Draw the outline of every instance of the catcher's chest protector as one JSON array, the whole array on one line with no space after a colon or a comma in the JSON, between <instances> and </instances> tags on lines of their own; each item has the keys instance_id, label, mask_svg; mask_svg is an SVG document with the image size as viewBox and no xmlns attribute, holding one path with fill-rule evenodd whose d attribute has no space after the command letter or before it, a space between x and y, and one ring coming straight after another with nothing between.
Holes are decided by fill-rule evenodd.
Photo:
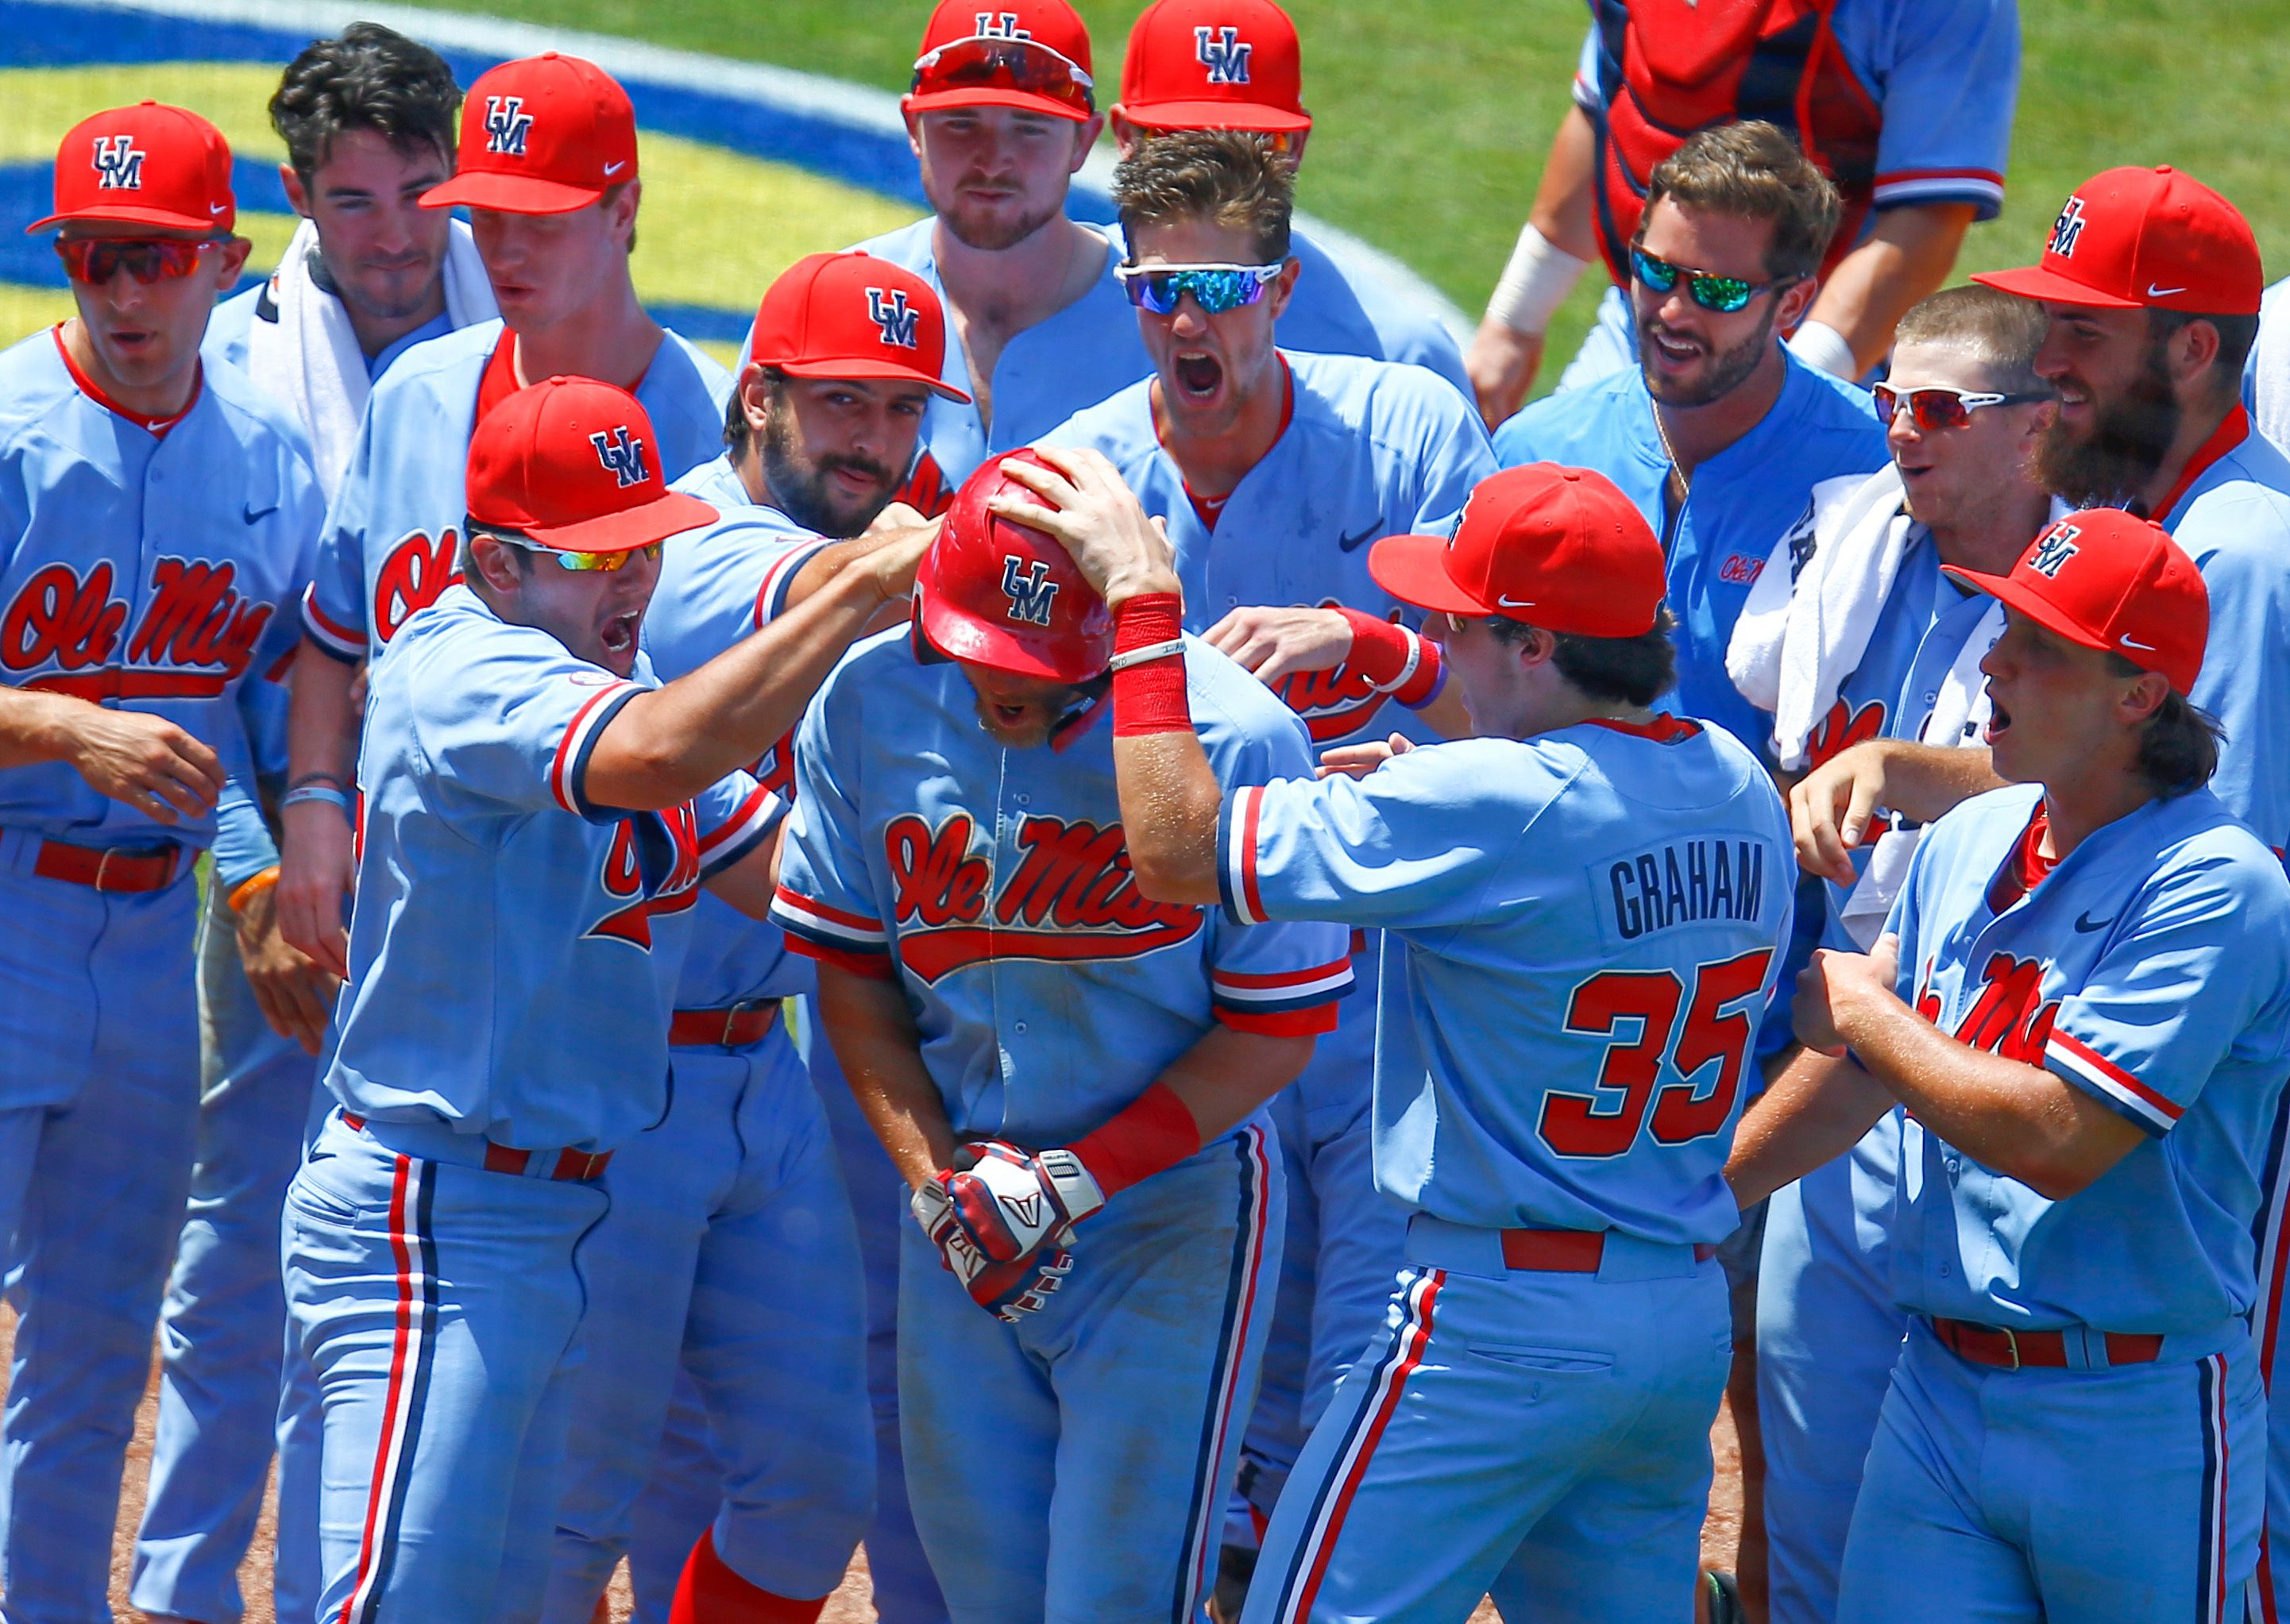
<instances>
[{"instance_id":1,"label":"catcher's chest protector","mask_svg":"<svg viewBox=\"0 0 2290 1624\"><path fill-rule=\"evenodd\" d=\"M1595 220L1602 253L1616 283L1627 284L1629 244L1637 228L1653 169L1698 129L1736 120L1766 120L1790 132L1843 194L1845 207L1824 272L1856 244L1871 200L1880 116L1876 102L1844 60L1830 22L1838 0L1590 0L1601 43L1599 68L1605 107L1591 113L1596 132Z\"/></svg>"}]
</instances>

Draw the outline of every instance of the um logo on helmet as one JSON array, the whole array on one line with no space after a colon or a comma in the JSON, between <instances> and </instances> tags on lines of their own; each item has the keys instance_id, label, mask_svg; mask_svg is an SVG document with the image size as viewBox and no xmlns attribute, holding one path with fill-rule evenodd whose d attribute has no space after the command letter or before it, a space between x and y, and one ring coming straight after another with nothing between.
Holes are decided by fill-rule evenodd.
<instances>
[{"instance_id":1,"label":"um logo on helmet","mask_svg":"<svg viewBox=\"0 0 2290 1624\"><path fill-rule=\"evenodd\" d=\"M1010 599L1009 620L1045 628L1050 626L1054 599L1060 588L1059 584L1048 580L1049 564L1037 559L1029 565L1015 555L1005 555L1003 589Z\"/></svg>"}]
</instances>

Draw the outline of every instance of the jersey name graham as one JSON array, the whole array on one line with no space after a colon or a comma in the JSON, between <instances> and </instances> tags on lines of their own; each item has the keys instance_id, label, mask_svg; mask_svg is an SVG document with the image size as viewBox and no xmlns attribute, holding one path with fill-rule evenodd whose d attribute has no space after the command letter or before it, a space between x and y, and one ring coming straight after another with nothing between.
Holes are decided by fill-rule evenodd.
<instances>
[{"instance_id":1,"label":"jersey name graham","mask_svg":"<svg viewBox=\"0 0 2290 1624\"><path fill-rule=\"evenodd\" d=\"M1763 919L1767 843L1763 837L1744 832L1662 843L1614 859L1604 866L1605 886L1591 888L1608 907L1602 922L1617 940L1632 941L1691 924L1716 921L1754 923Z\"/></svg>"}]
</instances>

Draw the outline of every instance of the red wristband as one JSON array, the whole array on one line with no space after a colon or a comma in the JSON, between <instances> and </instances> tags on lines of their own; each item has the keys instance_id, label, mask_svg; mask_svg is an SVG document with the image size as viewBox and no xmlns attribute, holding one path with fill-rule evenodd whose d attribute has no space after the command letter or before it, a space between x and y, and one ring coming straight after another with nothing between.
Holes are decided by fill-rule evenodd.
<instances>
[{"instance_id":1,"label":"red wristband","mask_svg":"<svg viewBox=\"0 0 2290 1624\"><path fill-rule=\"evenodd\" d=\"M1353 645L1345 666L1364 678L1377 691L1389 693L1405 706L1416 709L1434 700L1444 684L1445 669L1437 645L1401 624L1354 609L1338 609L1353 629Z\"/></svg>"},{"instance_id":2,"label":"red wristband","mask_svg":"<svg viewBox=\"0 0 2290 1624\"><path fill-rule=\"evenodd\" d=\"M1165 1081L1157 1080L1133 1102L1103 1124L1068 1148L1081 1163L1108 1197L1196 1154L1203 1145L1199 1130L1190 1110Z\"/></svg>"},{"instance_id":3,"label":"red wristband","mask_svg":"<svg viewBox=\"0 0 2290 1624\"><path fill-rule=\"evenodd\" d=\"M1117 665L1112 676L1113 735L1117 738L1192 731L1182 652L1180 647L1166 655L1128 665ZM1128 599L1115 611L1115 660L1125 653L1180 642L1181 599L1177 594L1153 594Z\"/></svg>"}]
</instances>

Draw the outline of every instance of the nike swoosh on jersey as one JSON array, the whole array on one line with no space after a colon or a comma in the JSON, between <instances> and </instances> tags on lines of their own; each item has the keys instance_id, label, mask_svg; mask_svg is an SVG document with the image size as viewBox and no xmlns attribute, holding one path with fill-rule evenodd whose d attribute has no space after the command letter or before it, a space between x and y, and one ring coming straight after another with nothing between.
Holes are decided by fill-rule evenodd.
<instances>
[{"instance_id":1,"label":"nike swoosh on jersey","mask_svg":"<svg viewBox=\"0 0 2290 1624\"><path fill-rule=\"evenodd\" d=\"M243 508L244 523L251 524L277 510L280 504L275 502L268 506L258 508L252 504L244 504Z\"/></svg>"},{"instance_id":2,"label":"nike swoosh on jersey","mask_svg":"<svg viewBox=\"0 0 2290 1624\"><path fill-rule=\"evenodd\" d=\"M2093 921L2086 910L2080 915L2074 924L2078 932L2089 933L2106 929L2116 922L2114 916L2100 921Z\"/></svg>"},{"instance_id":3,"label":"nike swoosh on jersey","mask_svg":"<svg viewBox=\"0 0 2290 1624\"><path fill-rule=\"evenodd\" d=\"M1369 526L1355 534L1340 536L1338 542L1339 551L1348 553L1356 550L1365 542L1384 533L1385 527L1380 516Z\"/></svg>"}]
</instances>

